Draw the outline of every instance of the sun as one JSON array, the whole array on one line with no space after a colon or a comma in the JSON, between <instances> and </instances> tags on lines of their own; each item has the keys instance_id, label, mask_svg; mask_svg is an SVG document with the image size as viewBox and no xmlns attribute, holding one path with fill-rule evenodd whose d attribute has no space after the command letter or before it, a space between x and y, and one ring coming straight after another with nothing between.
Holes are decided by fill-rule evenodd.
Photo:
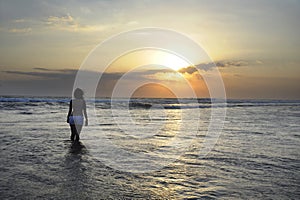
<instances>
[{"instance_id":1,"label":"sun","mask_svg":"<svg viewBox=\"0 0 300 200\"><path fill-rule=\"evenodd\" d=\"M156 51L155 54L155 60L161 65L169 68L175 70L173 71L177 71L182 68L188 67L190 64L182 58L179 56L175 54L169 53L171 52L160 51Z\"/></svg>"},{"instance_id":2,"label":"sun","mask_svg":"<svg viewBox=\"0 0 300 200\"><path fill-rule=\"evenodd\" d=\"M126 72L132 70L138 66L143 66L144 71L145 70L152 70L155 65L156 69L161 69L168 68L172 70L177 71L181 69L186 67L191 66L191 64L183 58L179 56L174 53L158 49L145 49L147 50L134 51L127 54L121 56L114 61L107 70L107 72Z\"/></svg>"}]
</instances>

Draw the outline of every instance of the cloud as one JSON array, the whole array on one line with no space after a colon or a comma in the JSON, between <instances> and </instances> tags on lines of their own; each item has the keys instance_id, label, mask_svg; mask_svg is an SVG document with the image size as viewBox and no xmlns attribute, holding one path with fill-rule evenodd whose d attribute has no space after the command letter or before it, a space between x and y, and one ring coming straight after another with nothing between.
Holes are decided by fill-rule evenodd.
<instances>
[{"instance_id":1,"label":"cloud","mask_svg":"<svg viewBox=\"0 0 300 200\"><path fill-rule=\"evenodd\" d=\"M27 20L20 18L22 19L16 19L12 21L15 23L22 23L26 21Z\"/></svg>"},{"instance_id":2,"label":"cloud","mask_svg":"<svg viewBox=\"0 0 300 200\"><path fill-rule=\"evenodd\" d=\"M62 78L64 79L66 78L75 76L77 70L62 69L63 70L52 70L44 68L35 68L33 69L41 70L44 72L31 71L27 72L23 71L2 71L9 74L23 75L28 76L33 76L39 78L54 79L58 79Z\"/></svg>"},{"instance_id":3,"label":"cloud","mask_svg":"<svg viewBox=\"0 0 300 200\"><path fill-rule=\"evenodd\" d=\"M2 80L1 82L0 93L10 95L41 95L52 96L50 95L59 96L69 96L71 95L74 83L78 70L72 69L60 69L56 70L45 68L33 68L33 71L19 71L15 70L7 71L2 71L2 72L14 75L18 75L25 76L25 79L9 80ZM98 90L97 95L102 96L110 96L115 84L122 74L118 73L104 73L101 77ZM90 77L94 78L95 76L99 77L101 75L92 71L82 71L86 77Z\"/></svg>"},{"instance_id":4,"label":"cloud","mask_svg":"<svg viewBox=\"0 0 300 200\"><path fill-rule=\"evenodd\" d=\"M31 71L8 70L6 71L1 71L8 74L23 76L25 78L20 78L13 80L5 80L2 82L4 86L0 90L4 94L23 95L64 95L69 94L72 90L73 86L78 70L74 69L50 69L41 67L37 67L32 69ZM169 69L152 69L154 70L136 71L125 75L127 76L122 80L126 82L126 87L130 87L130 85L136 81L143 80L148 80L151 82L155 81L155 80L164 82L165 81L175 81L177 82L183 78L179 73L173 70ZM86 77L95 78L99 78L101 75L101 79L99 80L97 92L97 96L111 96L113 90L117 82L124 74L120 72L107 72L100 74L100 73L93 71L81 71Z\"/></svg>"},{"instance_id":5,"label":"cloud","mask_svg":"<svg viewBox=\"0 0 300 200\"><path fill-rule=\"evenodd\" d=\"M219 67L236 67L247 66L249 63L246 61L238 60L240 61L220 61L215 64Z\"/></svg>"},{"instance_id":6,"label":"cloud","mask_svg":"<svg viewBox=\"0 0 300 200\"><path fill-rule=\"evenodd\" d=\"M300 79L299 77L271 77L262 75L260 76L254 76L242 74L237 75L237 74L227 74L223 76L223 80L226 87L226 91L227 95L231 98L248 98L246 99L252 98L269 99L267 98L274 99L300 99L300 87L299 83Z\"/></svg>"},{"instance_id":7,"label":"cloud","mask_svg":"<svg viewBox=\"0 0 300 200\"><path fill-rule=\"evenodd\" d=\"M221 61L205 63L201 63L197 65L193 66L189 66L184 68L182 68L177 71L183 74L192 74L198 71L196 70L198 69L207 71L215 67L223 68L226 67L236 67L247 66L249 63L247 61L243 61L239 60L241 61Z\"/></svg>"},{"instance_id":8,"label":"cloud","mask_svg":"<svg viewBox=\"0 0 300 200\"><path fill-rule=\"evenodd\" d=\"M207 71L215 67L223 68L226 67L237 67L248 66L249 64L249 62L248 61L238 60L228 60L226 61L218 61L216 62L202 63L195 66L199 69L201 69Z\"/></svg>"},{"instance_id":9,"label":"cloud","mask_svg":"<svg viewBox=\"0 0 300 200\"><path fill-rule=\"evenodd\" d=\"M207 71L211 69L212 68L216 67L216 64L212 62L208 63L202 63L195 66L199 69L201 69Z\"/></svg>"},{"instance_id":10,"label":"cloud","mask_svg":"<svg viewBox=\"0 0 300 200\"><path fill-rule=\"evenodd\" d=\"M16 80L3 80L0 88L1 94L16 95L32 95L45 96L43 95L50 96L52 95L57 96L70 96L72 91L73 86L76 73L76 70L63 69L61 70L54 70L43 68L38 68L31 71L2 71L15 76L18 75L26 77L24 78L19 78Z\"/></svg>"},{"instance_id":11,"label":"cloud","mask_svg":"<svg viewBox=\"0 0 300 200\"><path fill-rule=\"evenodd\" d=\"M190 66L188 67L179 69L178 72L182 73L183 75L185 73L192 74L198 70L194 67L192 66Z\"/></svg>"},{"instance_id":12,"label":"cloud","mask_svg":"<svg viewBox=\"0 0 300 200\"><path fill-rule=\"evenodd\" d=\"M152 80L166 81L170 81L177 82L182 81L183 77L178 73L174 72L160 72L150 75L143 76L147 79Z\"/></svg>"},{"instance_id":13,"label":"cloud","mask_svg":"<svg viewBox=\"0 0 300 200\"><path fill-rule=\"evenodd\" d=\"M47 71L53 71L53 70L46 68L37 67L32 69L36 70Z\"/></svg>"},{"instance_id":14,"label":"cloud","mask_svg":"<svg viewBox=\"0 0 300 200\"><path fill-rule=\"evenodd\" d=\"M72 16L69 14L62 16L52 16L48 17L45 23L48 27L57 30L68 31L72 32L87 31L101 31L106 29L110 27L111 26L105 25L100 25L94 26L81 24L78 19L76 19Z\"/></svg>"},{"instance_id":15,"label":"cloud","mask_svg":"<svg viewBox=\"0 0 300 200\"><path fill-rule=\"evenodd\" d=\"M92 14L93 12L87 7L80 7L80 11L84 14Z\"/></svg>"},{"instance_id":16,"label":"cloud","mask_svg":"<svg viewBox=\"0 0 300 200\"><path fill-rule=\"evenodd\" d=\"M147 69L147 70L139 72L134 72L137 74L148 75L152 75L158 73L174 73L174 70L170 69Z\"/></svg>"},{"instance_id":17,"label":"cloud","mask_svg":"<svg viewBox=\"0 0 300 200\"><path fill-rule=\"evenodd\" d=\"M11 28L13 29L9 29L8 32L11 33L29 33L33 30L30 28Z\"/></svg>"},{"instance_id":18,"label":"cloud","mask_svg":"<svg viewBox=\"0 0 300 200\"><path fill-rule=\"evenodd\" d=\"M10 74L22 75L29 76L33 76L38 78L57 79L75 78L76 74L77 74L78 70L74 69L51 69L39 67L35 68L33 68L33 71L15 71L11 70L3 71L2 72ZM101 74L101 80L116 80L122 77L123 73L116 72L112 73L101 73L103 74L93 71L81 71L87 75L91 76L95 76L95 74L100 77ZM132 77L136 74L134 74L130 77Z\"/></svg>"},{"instance_id":19,"label":"cloud","mask_svg":"<svg viewBox=\"0 0 300 200\"><path fill-rule=\"evenodd\" d=\"M68 15L60 17L54 16L52 16L48 17L46 24L51 25L59 25L59 24L63 25L67 25L72 26L77 24L77 21L76 23L74 19L70 14L66 14Z\"/></svg>"},{"instance_id":20,"label":"cloud","mask_svg":"<svg viewBox=\"0 0 300 200\"><path fill-rule=\"evenodd\" d=\"M11 20L10 23L11 26L7 28L6 29L5 31L9 33L31 33L33 29L31 28L34 27L36 28L34 21L35 23L35 21L31 19L18 18L18 19Z\"/></svg>"},{"instance_id":21,"label":"cloud","mask_svg":"<svg viewBox=\"0 0 300 200\"><path fill-rule=\"evenodd\" d=\"M260 60L256 60L256 64L262 64L264 63Z\"/></svg>"},{"instance_id":22,"label":"cloud","mask_svg":"<svg viewBox=\"0 0 300 200\"><path fill-rule=\"evenodd\" d=\"M140 23L137 21L129 21L127 24L127 25L132 26L138 25Z\"/></svg>"}]
</instances>

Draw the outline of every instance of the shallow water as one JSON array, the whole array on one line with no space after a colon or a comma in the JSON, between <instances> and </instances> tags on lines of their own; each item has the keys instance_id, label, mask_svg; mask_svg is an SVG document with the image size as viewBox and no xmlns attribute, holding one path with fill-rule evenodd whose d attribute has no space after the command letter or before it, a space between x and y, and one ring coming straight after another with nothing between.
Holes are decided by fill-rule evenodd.
<instances>
[{"instance_id":1,"label":"shallow water","mask_svg":"<svg viewBox=\"0 0 300 200\"><path fill-rule=\"evenodd\" d=\"M144 125L150 131L154 127L161 130L145 136L137 126L130 126L128 121L122 120L121 128L114 122L108 100L101 99L96 102L96 111L99 121L84 128L81 134L81 144L74 144L68 140L70 133L68 125L65 121L68 107L68 99L56 98L18 98L2 97L0 103L1 110L0 153L0 199L190 199L300 199L300 193L300 101L279 101L229 100L227 106L227 113L223 130L211 152L203 158L199 157L199 148L193 143L184 150L174 162L156 170L142 173L131 173L125 170L115 169L96 155L90 139L97 137L98 130L113 141L115 145L128 151L150 153L165 145L180 132L182 138L193 137L188 134L197 131L194 141L201 142L205 136L210 117L210 101L202 100L195 104L186 99L186 103L168 99L151 99L137 100L131 106L130 113L137 124ZM179 114L186 113L193 117L200 108L201 119L198 127L191 121L186 121L183 125ZM126 112L119 111L118 118L126 117ZM122 126L131 131L131 136L123 132ZM158 157L168 159L169 155L162 152ZM150 109L154 117L149 116L149 109L154 104L160 106ZM107 151L103 155L111 156ZM90 104L89 111L93 109Z\"/></svg>"}]
</instances>

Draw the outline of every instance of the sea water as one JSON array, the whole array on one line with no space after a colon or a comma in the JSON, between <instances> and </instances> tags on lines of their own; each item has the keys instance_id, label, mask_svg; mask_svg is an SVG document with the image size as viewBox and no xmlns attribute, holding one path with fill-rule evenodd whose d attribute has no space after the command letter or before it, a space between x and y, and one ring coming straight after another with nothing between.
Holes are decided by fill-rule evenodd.
<instances>
[{"instance_id":1,"label":"sea water","mask_svg":"<svg viewBox=\"0 0 300 200\"><path fill-rule=\"evenodd\" d=\"M83 127L80 144L74 144L69 140L70 132L66 119L69 99L48 97L0 97L1 114L0 147L0 199L7 199L198 199L300 199L300 101L270 100L227 100L227 104L219 104L213 108L210 99L191 100L187 99L132 99L129 103L121 99L116 102L117 107L113 107L110 99L99 99L87 102L91 125ZM113 165L108 158L114 158L116 152L107 150L101 141L104 137L112 142L113 147L138 155L155 155L158 168L152 170L150 160L148 168L142 168L142 171L132 171L128 169L141 169L136 165L145 166L145 160L140 164L129 156L119 155L120 159L127 164ZM212 109L222 109L226 108L226 116L222 122L224 127L205 156L200 156L201 144L208 136L208 128L211 121ZM167 151L171 149L172 140L177 137L182 141L192 141L174 155ZM186 121L183 116L189 116Z\"/></svg>"}]
</instances>

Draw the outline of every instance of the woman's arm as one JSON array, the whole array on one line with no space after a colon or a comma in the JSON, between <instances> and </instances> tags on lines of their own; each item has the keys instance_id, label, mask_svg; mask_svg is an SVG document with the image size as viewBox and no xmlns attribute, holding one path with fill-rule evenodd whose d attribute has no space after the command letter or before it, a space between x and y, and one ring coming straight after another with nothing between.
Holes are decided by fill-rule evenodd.
<instances>
[{"instance_id":1,"label":"woman's arm","mask_svg":"<svg viewBox=\"0 0 300 200\"><path fill-rule=\"evenodd\" d=\"M72 112L72 100L70 100L69 109L69 111L67 117L67 123L69 123L69 118Z\"/></svg>"},{"instance_id":2,"label":"woman's arm","mask_svg":"<svg viewBox=\"0 0 300 200\"><path fill-rule=\"evenodd\" d=\"M85 121L85 125L88 126L88 120L86 108L86 103L84 100L83 113L84 111Z\"/></svg>"}]
</instances>

